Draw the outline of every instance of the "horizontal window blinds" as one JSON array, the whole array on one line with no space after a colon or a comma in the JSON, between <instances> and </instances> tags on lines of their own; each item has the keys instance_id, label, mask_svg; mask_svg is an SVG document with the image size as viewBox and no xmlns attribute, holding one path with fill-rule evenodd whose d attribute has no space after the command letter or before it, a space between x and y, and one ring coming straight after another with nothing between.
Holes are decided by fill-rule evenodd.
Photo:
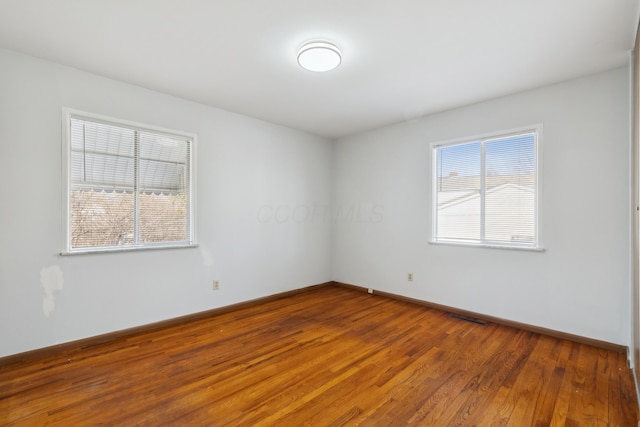
<instances>
[{"instance_id":1,"label":"horizontal window blinds","mask_svg":"<svg viewBox=\"0 0 640 427\"><path fill-rule=\"evenodd\" d=\"M103 248L152 245L167 243L191 242L190 212L191 208L190 169L192 142L190 138L170 135L72 115L69 120L70 174L70 249L87 248Z\"/></svg>"},{"instance_id":2,"label":"horizontal window blinds","mask_svg":"<svg viewBox=\"0 0 640 427\"><path fill-rule=\"evenodd\" d=\"M522 133L434 147L435 169L435 218L434 231L435 241L505 246L536 247L537 243L537 175L537 161L536 156L537 132Z\"/></svg>"}]
</instances>

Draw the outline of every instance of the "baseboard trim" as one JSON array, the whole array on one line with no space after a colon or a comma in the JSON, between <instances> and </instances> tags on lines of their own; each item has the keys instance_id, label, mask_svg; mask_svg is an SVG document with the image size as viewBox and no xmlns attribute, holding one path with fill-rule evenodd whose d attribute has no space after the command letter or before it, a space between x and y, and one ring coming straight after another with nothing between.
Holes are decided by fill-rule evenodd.
<instances>
[{"instance_id":1,"label":"baseboard trim","mask_svg":"<svg viewBox=\"0 0 640 427\"><path fill-rule=\"evenodd\" d=\"M118 339L126 338L143 333L174 326L254 306L289 297L333 284L333 282L327 282L319 284L241 302L208 310L125 329L90 337L54 345L6 356L0 358L0 367L19 362L45 357L52 354L99 345L100 344Z\"/></svg>"},{"instance_id":2,"label":"baseboard trim","mask_svg":"<svg viewBox=\"0 0 640 427\"><path fill-rule=\"evenodd\" d=\"M346 288L375 295L398 300L436 309L465 317L507 326L513 327L531 332L588 345L620 353L627 354L628 349L626 346L567 333L505 319L473 312L431 302L382 291L374 290L365 287L334 281L332 284Z\"/></svg>"},{"instance_id":3,"label":"baseboard trim","mask_svg":"<svg viewBox=\"0 0 640 427\"><path fill-rule=\"evenodd\" d=\"M174 326L254 306L300 294L323 287L333 285L379 296L415 304L455 314L461 316L512 327L557 338L589 345L625 354L629 349L622 345L607 342L522 323L477 313L409 297L377 290L373 290L360 286L334 281L319 284L249 300L234 304L139 326L45 347L11 355L0 357L0 367L19 362L36 359L57 353L85 348L155 330Z\"/></svg>"}]
</instances>

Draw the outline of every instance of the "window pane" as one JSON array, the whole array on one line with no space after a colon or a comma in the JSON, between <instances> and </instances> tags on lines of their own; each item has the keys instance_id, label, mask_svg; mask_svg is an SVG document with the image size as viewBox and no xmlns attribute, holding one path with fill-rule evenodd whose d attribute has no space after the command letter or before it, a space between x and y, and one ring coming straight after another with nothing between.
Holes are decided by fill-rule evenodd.
<instances>
[{"instance_id":1,"label":"window pane","mask_svg":"<svg viewBox=\"0 0 640 427\"><path fill-rule=\"evenodd\" d=\"M485 240L503 243L534 243L535 235L535 138L533 134L523 135L487 141L485 145L486 173L485 220Z\"/></svg>"},{"instance_id":2,"label":"window pane","mask_svg":"<svg viewBox=\"0 0 640 427\"><path fill-rule=\"evenodd\" d=\"M154 191L161 192L184 193L187 187L188 175L189 145L188 141L142 132L139 136L140 168L139 186L141 191L146 192Z\"/></svg>"},{"instance_id":3,"label":"window pane","mask_svg":"<svg viewBox=\"0 0 640 427\"><path fill-rule=\"evenodd\" d=\"M188 241L187 226L187 197L183 194L168 194L142 193L140 196L140 239L145 243L170 242Z\"/></svg>"},{"instance_id":4,"label":"window pane","mask_svg":"<svg viewBox=\"0 0 640 427\"><path fill-rule=\"evenodd\" d=\"M71 174L72 188L77 189L133 190L135 177L134 160L135 132L129 129L81 120L71 119Z\"/></svg>"},{"instance_id":5,"label":"window pane","mask_svg":"<svg viewBox=\"0 0 640 427\"><path fill-rule=\"evenodd\" d=\"M149 133L141 132L139 149L140 153L140 240L145 243L152 243L188 240L187 218L188 214L188 170L189 146L187 141Z\"/></svg>"},{"instance_id":6,"label":"window pane","mask_svg":"<svg viewBox=\"0 0 640 427\"><path fill-rule=\"evenodd\" d=\"M481 157L481 144L477 142L442 147L437 149L437 179L436 183L437 213L437 237L441 239L462 240L479 240L481 236L481 209L480 198L481 182L480 177Z\"/></svg>"},{"instance_id":7,"label":"window pane","mask_svg":"<svg viewBox=\"0 0 640 427\"><path fill-rule=\"evenodd\" d=\"M134 197L132 193L114 191L110 192L86 190L72 190L71 195L71 248L101 247L132 245L134 238Z\"/></svg>"}]
</instances>

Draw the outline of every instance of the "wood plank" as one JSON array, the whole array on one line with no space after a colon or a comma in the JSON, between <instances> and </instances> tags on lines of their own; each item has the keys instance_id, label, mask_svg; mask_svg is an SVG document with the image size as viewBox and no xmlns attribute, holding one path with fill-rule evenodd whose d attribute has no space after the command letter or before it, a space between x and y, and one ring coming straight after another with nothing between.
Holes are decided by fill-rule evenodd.
<instances>
[{"instance_id":1,"label":"wood plank","mask_svg":"<svg viewBox=\"0 0 640 427\"><path fill-rule=\"evenodd\" d=\"M334 425L521 425L636 425L638 417L634 384L624 354L494 323L483 326L451 318L447 312L407 302L372 295L337 286L326 286L257 304L115 338L107 342L87 342L76 348L66 347L0 365L0 425L23 426L55 424L72 425Z\"/></svg>"},{"instance_id":2,"label":"wood plank","mask_svg":"<svg viewBox=\"0 0 640 427\"><path fill-rule=\"evenodd\" d=\"M559 331L497 317L439 304L424 300L412 298L397 294L371 289L372 294L437 309L463 317L477 320L481 322L489 322L509 326L528 331L540 334L602 348L626 354L628 350L626 346ZM361 292L368 293L369 289L364 287L340 282L330 282L334 284L349 289Z\"/></svg>"}]
</instances>

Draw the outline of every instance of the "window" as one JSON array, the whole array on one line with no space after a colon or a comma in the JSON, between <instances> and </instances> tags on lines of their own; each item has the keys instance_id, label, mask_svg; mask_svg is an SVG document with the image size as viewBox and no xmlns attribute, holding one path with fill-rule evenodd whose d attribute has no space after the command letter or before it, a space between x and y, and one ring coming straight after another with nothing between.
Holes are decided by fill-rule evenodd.
<instances>
[{"instance_id":1,"label":"window","mask_svg":"<svg viewBox=\"0 0 640 427\"><path fill-rule=\"evenodd\" d=\"M538 152L539 148L539 126L531 129L449 143L437 144L432 147L433 211L432 242L516 248L541 249L539 218L540 181Z\"/></svg>"},{"instance_id":2,"label":"window","mask_svg":"<svg viewBox=\"0 0 640 427\"><path fill-rule=\"evenodd\" d=\"M65 110L65 152L64 156L66 176L65 201L67 214L65 218L64 235L66 253L106 251L160 247L194 246L193 170L192 161L195 136L73 111Z\"/></svg>"}]
</instances>

